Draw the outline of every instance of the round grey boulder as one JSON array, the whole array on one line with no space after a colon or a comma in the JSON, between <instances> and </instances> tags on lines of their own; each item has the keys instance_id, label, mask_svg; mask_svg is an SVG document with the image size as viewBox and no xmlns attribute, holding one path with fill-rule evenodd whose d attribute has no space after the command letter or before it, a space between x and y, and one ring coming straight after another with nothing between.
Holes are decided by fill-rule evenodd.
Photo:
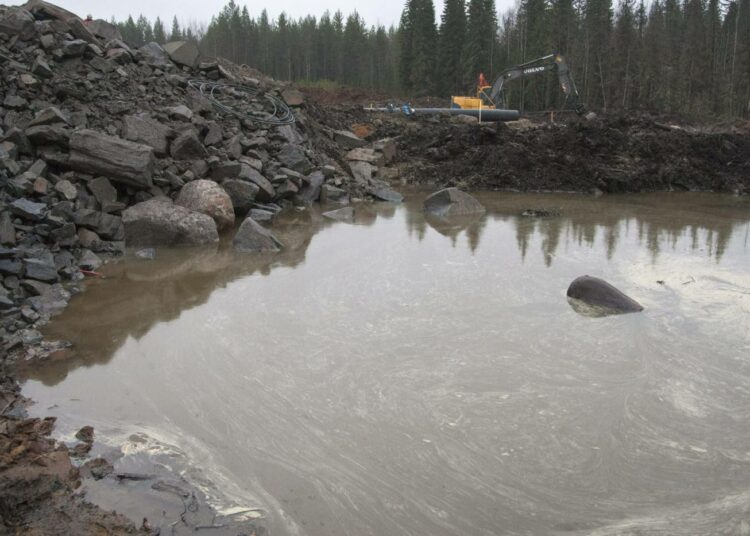
<instances>
[{"instance_id":1,"label":"round grey boulder","mask_svg":"<svg viewBox=\"0 0 750 536\"><path fill-rule=\"evenodd\" d=\"M169 198L158 197L134 205L123 212L122 220L125 228L125 237L126 245L135 247L152 246L204 245L219 242L219 237L214 219L206 215L172 203Z\"/></svg>"},{"instance_id":2,"label":"round grey boulder","mask_svg":"<svg viewBox=\"0 0 750 536\"><path fill-rule=\"evenodd\" d=\"M233 226L235 221L234 209L231 197L222 187L212 181L199 179L191 182L182 187L175 203L188 209L208 215L214 220L219 231Z\"/></svg>"}]
</instances>

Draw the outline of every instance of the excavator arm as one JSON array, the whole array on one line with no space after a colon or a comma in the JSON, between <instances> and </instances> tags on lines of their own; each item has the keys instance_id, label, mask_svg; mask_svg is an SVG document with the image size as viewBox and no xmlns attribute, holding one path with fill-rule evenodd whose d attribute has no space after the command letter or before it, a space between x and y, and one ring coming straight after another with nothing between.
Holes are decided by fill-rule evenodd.
<instances>
[{"instance_id":1,"label":"excavator arm","mask_svg":"<svg viewBox=\"0 0 750 536\"><path fill-rule=\"evenodd\" d=\"M504 85L508 82L526 76L549 71L556 71L560 85L566 97L566 103L570 104L578 115L582 115L586 112L584 104L580 101L578 92L567 65L562 56L555 54L551 54L526 63L507 69L500 74L494 83L487 98L497 106L502 108L506 107L504 92Z\"/></svg>"}]
</instances>

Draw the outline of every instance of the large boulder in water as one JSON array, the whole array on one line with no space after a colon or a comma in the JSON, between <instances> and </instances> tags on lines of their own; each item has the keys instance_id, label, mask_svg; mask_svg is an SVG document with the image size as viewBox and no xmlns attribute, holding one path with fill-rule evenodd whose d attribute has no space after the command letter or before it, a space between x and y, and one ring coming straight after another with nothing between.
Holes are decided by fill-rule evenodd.
<instances>
[{"instance_id":1,"label":"large boulder in water","mask_svg":"<svg viewBox=\"0 0 750 536\"><path fill-rule=\"evenodd\" d=\"M123 212L122 219L125 229L125 237L126 245L140 247L149 246L204 245L218 242L219 238L216 224L210 216L173 204L169 198L163 197L158 197L134 205Z\"/></svg>"},{"instance_id":2,"label":"large boulder in water","mask_svg":"<svg viewBox=\"0 0 750 536\"><path fill-rule=\"evenodd\" d=\"M432 194L425 199L424 204L424 211L435 216L444 217L461 216L471 214L476 214L485 212L485 208L472 196L454 187L441 190Z\"/></svg>"},{"instance_id":3,"label":"large boulder in water","mask_svg":"<svg viewBox=\"0 0 750 536\"><path fill-rule=\"evenodd\" d=\"M574 300L578 300L591 307L596 308L596 313L592 312L589 316L601 316L609 314L622 314L642 311L643 307L637 302L604 280L586 275L573 280L567 291L567 296ZM584 312L573 306L578 312Z\"/></svg>"},{"instance_id":4,"label":"large boulder in water","mask_svg":"<svg viewBox=\"0 0 750 536\"><path fill-rule=\"evenodd\" d=\"M175 203L188 209L208 215L215 221L218 230L222 230L230 227L234 224L235 218L232 200L227 192L215 182L207 180L195 180L182 187Z\"/></svg>"},{"instance_id":5,"label":"large boulder in water","mask_svg":"<svg viewBox=\"0 0 750 536\"><path fill-rule=\"evenodd\" d=\"M247 217L240 227L233 241L234 248L239 251L255 253L278 252L283 248L283 244L267 229L263 227L250 217Z\"/></svg>"}]
</instances>

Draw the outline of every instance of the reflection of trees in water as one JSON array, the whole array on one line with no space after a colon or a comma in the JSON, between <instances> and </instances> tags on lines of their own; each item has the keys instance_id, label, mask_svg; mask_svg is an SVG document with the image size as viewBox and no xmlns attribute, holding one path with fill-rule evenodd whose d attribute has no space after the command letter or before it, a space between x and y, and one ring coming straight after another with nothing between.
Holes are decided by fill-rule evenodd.
<instances>
[{"instance_id":1,"label":"reflection of trees in water","mask_svg":"<svg viewBox=\"0 0 750 536\"><path fill-rule=\"evenodd\" d=\"M594 249L598 238L602 238L608 261L613 258L621 241L633 231L637 233L638 243L645 246L651 254L652 263L657 262L660 253L667 249L676 250L681 242L687 240L693 251L703 249L719 263L737 225L746 225L750 212L740 210L728 215L718 207L692 211L690 206L637 203L631 205L616 198L603 200L577 198L567 208L563 202L562 215L557 217L522 217L523 208L517 204L504 208L490 207L486 216L468 223L457 221L426 218L419 209L406 212L408 234L415 234L420 241L425 238L428 226L450 239L455 248L458 236L464 231L467 235L472 252L478 249L488 218L509 222L515 227L516 242L522 261L525 261L534 238L539 237L545 265L549 267L561 244L571 242ZM702 207L698 198L696 206Z\"/></svg>"},{"instance_id":2,"label":"reflection of trees in water","mask_svg":"<svg viewBox=\"0 0 750 536\"><path fill-rule=\"evenodd\" d=\"M465 234L467 239L470 250L474 253L479 245L482 232L486 224L486 220L483 214L475 214L449 218L443 218L425 214L423 219L430 227L439 233L451 239L452 246L456 247L458 239L461 234Z\"/></svg>"},{"instance_id":3,"label":"reflection of trees in water","mask_svg":"<svg viewBox=\"0 0 750 536\"><path fill-rule=\"evenodd\" d=\"M51 337L74 337L76 344L76 355L70 360L47 364L30 374L48 385L54 385L65 378L69 370L81 365L88 366L108 362L129 337L139 338L147 333L158 323L174 320L185 311L206 303L214 291L225 287L237 279L254 274L268 275L276 267L295 267L304 262L306 253L314 235L323 228L333 224L312 211L285 213L274 226L273 231L286 246L280 253L259 255L235 253L230 243L224 243L217 247L170 250L158 250L156 259L151 261L131 259L108 267L106 280L92 282L84 294L72 300L64 315L52 323L46 330Z\"/></svg>"},{"instance_id":4,"label":"reflection of trees in water","mask_svg":"<svg viewBox=\"0 0 750 536\"><path fill-rule=\"evenodd\" d=\"M150 261L131 259L108 267L106 280L92 282L84 294L71 302L64 315L49 325L46 331L52 337L75 338L76 355L70 360L47 364L31 372L31 376L51 386L63 380L74 367L107 363L129 337L140 339L158 323L172 321L188 310L206 303L215 290L227 287L233 281L253 274L268 275L275 269L281 267L293 268L302 264L315 234L338 223L323 217L318 208L300 211L289 210L282 213L273 224L272 230L285 246L280 253L244 254L235 252L229 242L208 248L158 249L156 259ZM373 225L379 218L392 219L397 208L387 204L357 206L355 220L356 225Z\"/></svg>"},{"instance_id":5,"label":"reflection of trees in water","mask_svg":"<svg viewBox=\"0 0 750 536\"><path fill-rule=\"evenodd\" d=\"M182 312L207 302L213 292L240 278L256 273L267 275L276 267L294 267L303 263L313 236L323 228L338 224L323 218L317 209L302 211L286 211L274 225L273 230L286 246L279 254L245 255L235 253L227 242L217 248L159 251L155 261L128 261L110 267L108 280L92 282L85 295L75 298L62 318L48 327L49 335L64 338L74 336L77 343L77 353L74 359L50 364L32 374L49 385L58 383L76 366L106 363L129 337L139 338L150 331L155 324L178 318ZM450 239L455 248L459 235L465 234L472 253L478 249L489 219L504 221L515 227L517 246L524 262L534 237L539 237L545 266L550 266L561 244L574 242L594 248L597 236L603 237L607 258L611 260L621 240L636 231L639 243L647 245L655 262L662 247L678 248L682 241L695 251L704 248L718 263L725 252L736 226L744 227L745 249L750 248L750 210L721 213L720 207L714 207L714 213L687 214L683 211L672 214L669 208L649 211L638 210L621 203L596 211L590 209L596 201L579 202L577 206L562 207L563 215L559 217L537 218L520 217L517 205L507 208L489 207L488 214L450 220L425 217L420 205L408 204L402 212L410 235L414 234L421 242L431 229ZM372 226L379 218L392 219L399 209L390 203L356 206L355 224Z\"/></svg>"}]
</instances>

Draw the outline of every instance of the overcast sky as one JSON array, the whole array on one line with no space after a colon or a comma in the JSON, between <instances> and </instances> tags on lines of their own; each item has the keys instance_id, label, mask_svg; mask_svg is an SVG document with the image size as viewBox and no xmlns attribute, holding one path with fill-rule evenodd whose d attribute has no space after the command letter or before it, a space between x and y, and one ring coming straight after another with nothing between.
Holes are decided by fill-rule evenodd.
<instances>
[{"instance_id":1,"label":"overcast sky","mask_svg":"<svg viewBox=\"0 0 750 536\"><path fill-rule=\"evenodd\" d=\"M181 22L206 22L226 4L227 0L50 0L54 3L84 17L88 14L108 20L113 16L118 20L123 20L131 13L135 18L141 13L152 21L158 16L169 22L175 14ZM255 18L265 7L273 18L283 11L295 18L309 14L319 16L327 9L333 12L339 9L346 14L356 9L369 25L380 23L387 26L398 23L405 0L385 0L362 2L339 0L275 0L271 2L247 2L243 0L235 0L240 6L247 5L250 14ZM512 4L514 0L496 0L499 9L502 13ZM442 6L442 0L435 0L436 15L438 22ZM10 0L10 4L20 5L26 1Z\"/></svg>"}]
</instances>

